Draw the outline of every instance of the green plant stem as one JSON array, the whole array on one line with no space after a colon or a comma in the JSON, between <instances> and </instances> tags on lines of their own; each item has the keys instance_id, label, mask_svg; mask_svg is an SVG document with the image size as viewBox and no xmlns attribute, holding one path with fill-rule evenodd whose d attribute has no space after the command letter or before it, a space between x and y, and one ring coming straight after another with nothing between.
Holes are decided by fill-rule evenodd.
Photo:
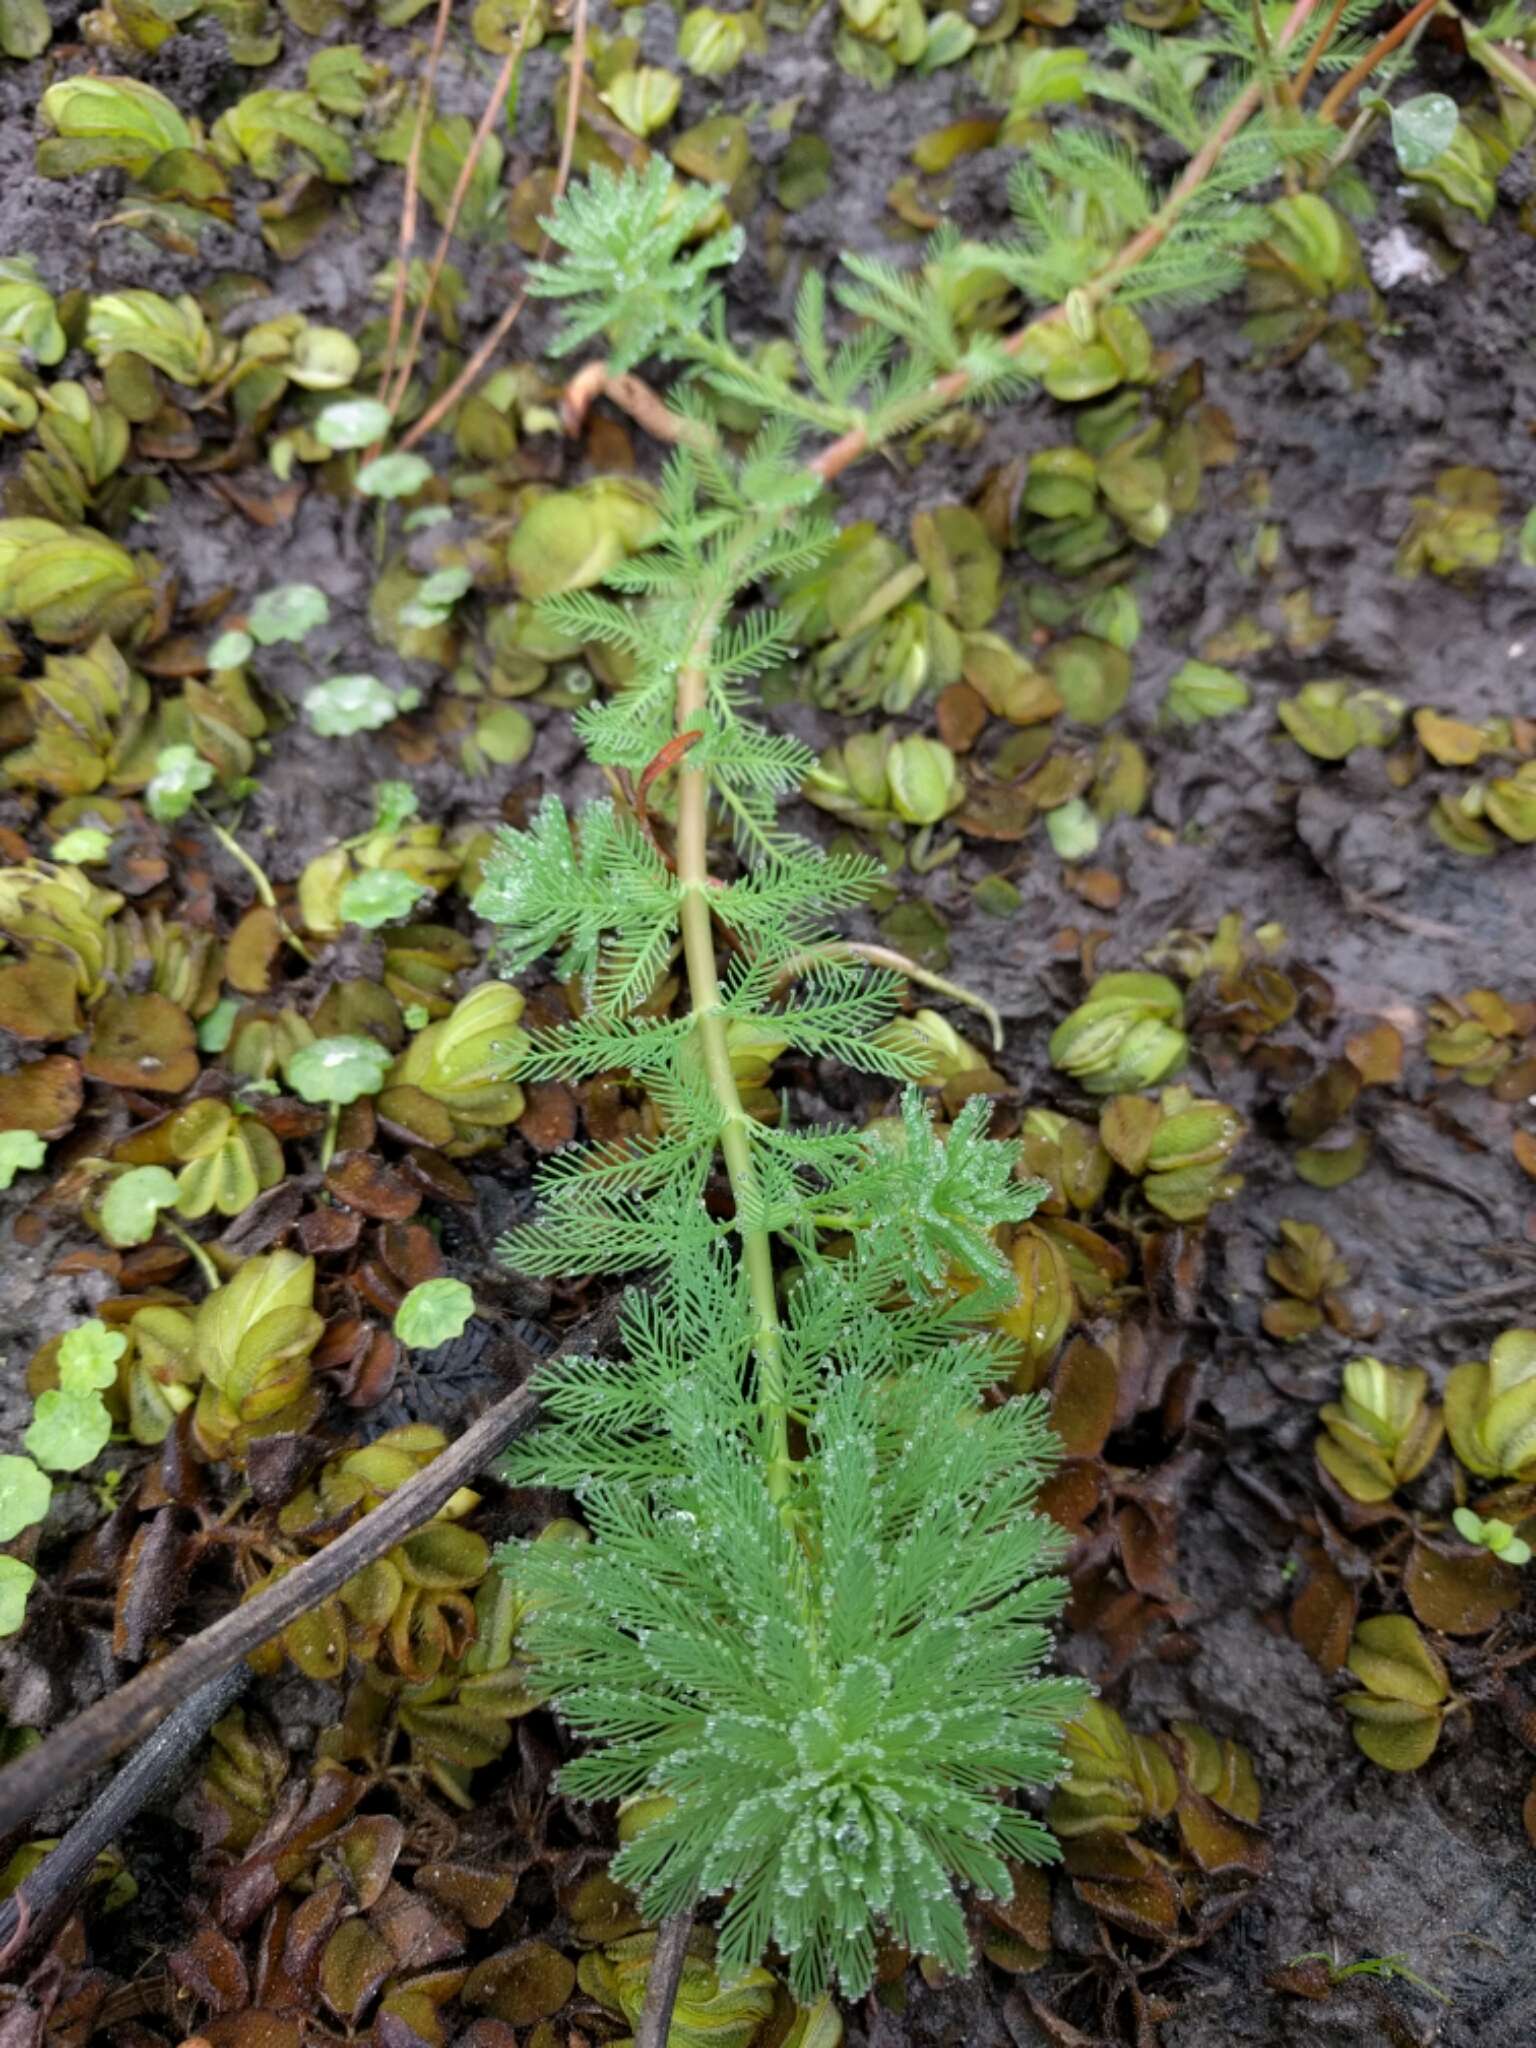
<instances>
[{"instance_id":1,"label":"green plant stem","mask_svg":"<svg viewBox=\"0 0 1536 2048\"><path fill-rule=\"evenodd\" d=\"M748 1121L732 1067L715 955L707 845L709 778L707 772L682 766L678 773L676 864L681 893L680 920L693 1017L708 1080L722 1119L721 1146L738 1212L738 1231L754 1314L759 1403L768 1428L767 1480L770 1498L782 1504L788 1497L794 1467L788 1450L788 1407L771 1245L768 1230L750 1220L759 1210L757 1178L747 1133ZM691 661L679 672L676 696L676 729L680 733L696 729L706 713L708 652L719 624L718 611L711 605L700 624Z\"/></svg>"},{"instance_id":2,"label":"green plant stem","mask_svg":"<svg viewBox=\"0 0 1536 2048\"><path fill-rule=\"evenodd\" d=\"M217 1290L222 1283L220 1274L206 1250L186 1229L162 1211L159 1220L161 1224L192 1255L210 1291Z\"/></svg>"},{"instance_id":3,"label":"green plant stem","mask_svg":"<svg viewBox=\"0 0 1536 2048\"><path fill-rule=\"evenodd\" d=\"M328 1169L334 1154L339 1127L341 1104L334 1102L329 1105L326 1125L322 1141L320 1157L320 1170L322 1174Z\"/></svg>"},{"instance_id":4,"label":"green plant stem","mask_svg":"<svg viewBox=\"0 0 1536 2048\"><path fill-rule=\"evenodd\" d=\"M261 867L228 831L203 810L202 815L212 834L221 846L251 878L259 901L275 914L281 938L306 964L313 965L313 957L288 924L281 911L271 884Z\"/></svg>"}]
</instances>

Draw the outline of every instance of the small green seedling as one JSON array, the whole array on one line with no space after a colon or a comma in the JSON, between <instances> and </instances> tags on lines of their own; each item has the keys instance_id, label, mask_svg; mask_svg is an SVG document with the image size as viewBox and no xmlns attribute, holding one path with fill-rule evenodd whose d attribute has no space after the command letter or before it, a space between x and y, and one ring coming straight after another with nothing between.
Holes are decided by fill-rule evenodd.
<instances>
[{"instance_id":1,"label":"small green seedling","mask_svg":"<svg viewBox=\"0 0 1536 2048\"><path fill-rule=\"evenodd\" d=\"M1509 1565L1522 1566L1529 1562L1533 1554L1531 1546L1518 1536L1513 1525L1497 1518L1484 1519L1468 1508L1458 1506L1452 1517L1455 1528L1466 1542L1486 1550Z\"/></svg>"}]
</instances>

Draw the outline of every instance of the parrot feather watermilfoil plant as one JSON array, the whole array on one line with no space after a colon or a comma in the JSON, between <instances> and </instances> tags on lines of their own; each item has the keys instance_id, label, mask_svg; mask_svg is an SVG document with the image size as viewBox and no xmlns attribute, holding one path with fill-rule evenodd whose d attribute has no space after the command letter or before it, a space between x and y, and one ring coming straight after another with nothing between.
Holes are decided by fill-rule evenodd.
<instances>
[{"instance_id":1,"label":"parrot feather watermilfoil plant","mask_svg":"<svg viewBox=\"0 0 1536 2048\"><path fill-rule=\"evenodd\" d=\"M1193 296L1225 285L1257 223L1240 196L1317 138L1300 116L1239 132L1265 99L1264 80L1241 79L1210 109L1210 140L1195 147L1192 90L1147 38L1133 59L1157 77L1137 107L1193 148L1190 172L1160 197L1110 142L1049 152L1017 182L1018 236L999 248L945 241L915 274L856 257L839 299L862 325L834 348L819 279L801 289L794 374L766 370L729 340L715 273L742 253L739 229L711 231L718 193L673 187L666 162L573 186L544 224L558 256L531 266L528 289L567 307L557 352L599 341L614 377L650 358L679 367L655 544L543 608L557 632L618 651L624 683L577 713L579 735L619 792L572 815L551 796L524 831L502 833L476 901L513 973L548 954L583 987L581 1015L521 1053L521 1081L630 1074L658 1107L660 1136L566 1153L543 1169L541 1217L505 1241L508 1264L530 1274L640 1273L622 1311L620 1357L563 1359L540 1378L543 1424L504 1468L513 1481L571 1490L595 1541L517 1546L505 1557L526 1608L521 1641L545 1695L587 1745L560 1775L569 1796L641 1802L613 1869L658 1920L718 1898L720 1966L740 1970L779 1950L798 1998L868 1989L882 1936L965 1969L964 1891L1011 1896L1018 1864L1052 1858L1055 1841L1019 1797L1060 1775L1060 1730L1085 1704L1084 1686L1044 1671L1065 1538L1032 1504L1055 1449L1038 1397L995 1399L1013 1363L994 1321L1017 1297L998 1238L1046 1193L1017 1172L1017 1147L990 1140L980 1098L941 1131L910 1084L895 1115L864 1130L792 1129L747 1114L732 1065L733 1033L911 1084L921 1060L891 1022L903 984L831 938L827 922L874 893L875 863L828 856L784 830L777 807L814 765L809 750L748 716L752 679L793 659L792 613L745 602L815 568L836 537L820 493L847 462L960 402L990 402L1102 349L1122 364L1152 353L1135 315L1114 297ZM954 286L979 268L1059 307L1006 340L963 331ZM739 458L726 453L709 407L722 397L754 408L763 428ZM1265 51L1303 62L1311 0L1300 0ZM650 998L682 956L687 1013L657 1015ZM804 431L837 436L814 460L796 453ZM672 828L664 839L651 812L670 782Z\"/></svg>"},{"instance_id":2,"label":"parrot feather watermilfoil plant","mask_svg":"<svg viewBox=\"0 0 1536 2048\"><path fill-rule=\"evenodd\" d=\"M573 1490L596 1540L588 1547L521 1546L509 1563L530 1606L522 1643L563 1719L594 1745L563 1770L562 1790L583 1799L647 1797L652 1816L613 1864L657 1918L728 1893L719 1928L722 1968L746 1968L777 1946L798 1997L868 1987L879 1930L960 1970L969 1959L958 1883L1011 1896L1011 1865L1053 1855L1052 1837L1011 1795L1057 1777L1059 1728L1082 1704L1082 1686L1041 1672L1064 1582L1049 1574L1064 1539L1031 1505L1054 1447L1038 1400L983 1404L1011 1363L985 1319L1012 1302L1015 1283L993 1233L1032 1212L1044 1190L1016 1175L1016 1148L987 1139L980 1099L940 1135L915 1089L871 1132L780 1129L745 1113L730 1060L732 1026L770 1027L775 1040L902 1082L914 1069L906 1042L886 1032L901 982L818 952L819 921L871 892L874 862L827 858L774 825L773 798L800 781L808 756L744 715L746 680L789 652L773 613L732 614L744 589L814 559L831 537L777 432L733 466L709 453L680 452L663 482L664 539L610 579L642 602L634 611L591 593L550 601L553 619L626 648L635 664L628 687L579 715L591 754L638 777L682 733L671 861L617 803L593 801L574 820L550 797L526 832L503 834L477 899L514 970L553 950L589 1001L577 1021L532 1042L525 1077L577 1079L620 1068L641 1079L666 1119L655 1141L566 1154L544 1173L542 1218L506 1241L507 1261L526 1273L649 1272L621 1311L621 1358L564 1360L541 1381L544 1425L506 1468L510 1478ZM639 1007L680 948L691 1001L686 1015L656 1018ZM729 819L746 860L730 880L711 874L711 815ZM729 1220L707 1200L720 1160L730 1181Z\"/></svg>"}]
</instances>

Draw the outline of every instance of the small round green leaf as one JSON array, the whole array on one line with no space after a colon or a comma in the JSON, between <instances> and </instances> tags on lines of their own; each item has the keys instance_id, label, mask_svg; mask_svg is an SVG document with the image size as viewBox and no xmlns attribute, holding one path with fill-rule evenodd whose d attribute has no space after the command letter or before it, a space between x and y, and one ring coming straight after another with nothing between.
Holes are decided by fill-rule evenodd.
<instances>
[{"instance_id":1,"label":"small round green leaf","mask_svg":"<svg viewBox=\"0 0 1536 2048\"><path fill-rule=\"evenodd\" d=\"M388 407L378 400L361 398L336 401L326 406L315 421L315 434L323 445L335 451L357 450L369 446L387 434L392 424L392 416Z\"/></svg>"},{"instance_id":2,"label":"small round green leaf","mask_svg":"<svg viewBox=\"0 0 1536 2048\"><path fill-rule=\"evenodd\" d=\"M343 921L372 930L407 916L426 890L408 874L396 869L369 869L348 881L340 892L339 907Z\"/></svg>"},{"instance_id":3,"label":"small round green leaf","mask_svg":"<svg viewBox=\"0 0 1536 2048\"><path fill-rule=\"evenodd\" d=\"M35 1132L23 1130L0 1132L0 1190L9 1189L18 1171L33 1170L43 1165L46 1151L45 1141Z\"/></svg>"},{"instance_id":4,"label":"small round green leaf","mask_svg":"<svg viewBox=\"0 0 1536 2048\"><path fill-rule=\"evenodd\" d=\"M101 1202L100 1213L103 1230L115 1245L126 1247L146 1243L154 1232L159 1211L174 1205L177 1195L176 1177L165 1167L152 1165L132 1169L112 1181Z\"/></svg>"},{"instance_id":5,"label":"small round green leaf","mask_svg":"<svg viewBox=\"0 0 1536 2048\"><path fill-rule=\"evenodd\" d=\"M314 731L329 738L379 729L394 720L400 709L394 696L378 677L367 673L336 676L308 690L303 701L306 715Z\"/></svg>"},{"instance_id":6,"label":"small round green leaf","mask_svg":"<svg viewBox=\"0 0 1536 2048\"><path fill-rule=\"evenodd\" d=\"M217 671L238 668L249 658L254 649L254 642L249 634L239 629L232 629L220 634L210 646L207 657L210 669Z\"/></svg>"},{"instance_id":7,"label":"small round green leaf","mask_svg":"<svg viewBox=\"0 0 1536 2048\"><path fill-rule=\"evenodd\" d=\"M111 1434L111 1419L98 1394L65 1392L62 1388L45 1392L37 1398L33 1419L23 1438L25 1448L39 1464L53 1471L77 1471L90 1464L107 1444Z\"/></svg>"},{"instance_id":8,"label":"small round green leaf","mask_svg":"<svg viewBox=\"0 0 1536 2048\"><path fill-rule=\"evenodd\" d=\"M51 858L57 862L82 865L98 863L108 858L112 842L110 834L98 827L82 826L64 834L50 849Z\"/></svg>"},{"instance_id":9,"label":"small round green leaf","mask_svg":"<svg viewBox=\"0 0 1536 2048\"><path fill-rule=\"evenodd\" d=\"M438 1278L415 1285L405 1296L396 1312L393 1324L394 1334L411 1349L432 1350L459 1336L476 1312L472 1291L464 1282L451 1278Z\"/></svg>"},{"instance_id":10,"label":"small round green leaf","mask_svg":"<svg viewBox=\"0 0 1536 2048\"><path fill-rule=\"evenodd\" d=\"M92 1318L68 1331L61 1340L58 1352L60 1383L66 1392L81 1393L101 1390L113 1384L117 1375L118 1363L127 1348L127 1337L123 1332L109 1329L99 1318Z\"/></svg>"},{"instance_id":11,"label":"small round green leaf","mask_svg":"<svg viewBox=\"0 0 1536 2048\"><path fill-rule=\"evenodd\" d=\"M0 1553L0 1636L15 1634L23 1626L27 1599L36 1580L36 1571L20 1559Z\"/></svg>"},{"instance_id":12,"label":"small round green leaf","mask_svg":"<svg viewBox=\"0 0 1536 2048\"><path fill-rule=\"evenodd\" d=\"M155 773L145 792L146 807L157 821L167 823L176 821L191 807L197 794L215 781L215 770L190 745L180 744L161 750L157 756Z\"/></svg>"},{"instance_id":13,"label":"small round green leaf","mask_svg":"<svg viewBox=\"0 0 1536 2048\"><path fill-rule=\"evenodd\" d=\"M1428 92L1391 109L1392 139L1401 169L1410 174L1425 171L1451 146L1458 125L1459 112L1456 102L1445 94Z\"/></svg>"},{"instance_id":14,"label":"small round green leaf","mask_svg":"<svg viewBox=\"0 0 1536 2048\"><path fill-rule=\"evenodd\" d=\"M248 616L249 633L259 645L268 646L283 642L301 643L314 628L327 623L330 605L322 591L308 583L293 583L275 587L259 595L253 603Z\"/></svg>"},{"instance_id":15,"label":"small round green leaf","mask_svg":"<svg viewBox=\"0 0 1536 2048\"><path fill-rule=\"evenodd\" d=\"M10 1454L0 1455L0 1542L9 1542L24 1529L42 1520L47 1511L52 1492L52 1482L30 1458Z\"/></svg>"},{"instance_id":16,"label":"small round green leaf","mask_svg":"<svg viewBox=\"0 0 1536 2048\"><path fill-rule=\"evenodd\" d=\"M285 1063L284 1074L290 1086L305 1102L346 1105L363 1096L379 1092L392 1061L392 1054L375 1039L359 1035L338 1035L317 1040L295 1051Z\"/></svg>"},{"instance_id":17,"label":"small round green leaf","mask_svg":"<svg viewBox=\"0 0 1536 2048\"><path fill-rule=\"evenodd\" d=\"M394 499L415 495L432 477L431 465L423 458L413 453L396 452L380 456L359 470L356 481L358 490L365 496Z\"/></svg>"}]
</instances>

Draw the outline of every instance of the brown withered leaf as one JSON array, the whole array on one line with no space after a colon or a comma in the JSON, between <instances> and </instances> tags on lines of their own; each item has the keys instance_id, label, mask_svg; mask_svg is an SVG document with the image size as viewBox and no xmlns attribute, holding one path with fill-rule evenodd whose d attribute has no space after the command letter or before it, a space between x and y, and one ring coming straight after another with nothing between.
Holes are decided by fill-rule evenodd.
<instances>
[{"instance_id":1,"label":"brown withered leaf","mask_svg":"<svg viewBox=\"0 0 1536 2048\"><path fill-rule=\"evenodd\" d=\"M340 1202L366 1216L382 1221L402 1222L416 1213L422 1202L421 1189L400 1172L388 1166L372 1152L354 1151L337 1156L324 1176L325 1187Z\"/></svg>"},{"instance_id":2,"label":"brown withered leaf","mask_svg":"<svg viewBox=\"0 0 1536 2048\"><path fill-rule=\"evenodd\" d=\"M67 962L41 956L0 965L0 1030L29 1041L44 1042L72 1037L81 1027L75 972Z\"/></svg>"},{"instance_id":3,"label":"brown withered leaf","mask_svg":"<svg viewBox=\"0 0 1536 2048\"><path fill-rule=\"evenodd\" d=\"M395 1969L395 1956L387 1941L362 1917L345 1919L329 1937L320 1961L318 1990L328 2007L345 2023L355 2026Z\"/></svg>"},{"instance_id":4,"label":"brown withered leaf","mask_svg":"<svg viewBox=\"0 0 1536 2048\"><path fill-rule=\"evenodd\" d=\"M168 1955L165 1963L172 1977L193 1997L217 2014L236 2013L249 2004L250 1990L248 1974L241 1953L227 1937L210 1925L198 1929L188 1942Z\"/></svg>"},{"instance_id":5,"label":"brown withered leaf","mask_svg":"<svg viewBox=\"0 0 1536 2048\"><path fill-rule=\"evenodd\" d=\"M1365 1085L1390 1086L1401 1080L1405 1051L1403 1037L1394 1025L1382 1021L1351 1037L1346 1043L1346 1055Z\"/></svg>"},{"instance_id":6,"label":"brown withered leaf","mask_svg":"<svg viewBox=\"0 0 1536 2048\"><path fill-rule=\"evenodd\" d=\"M422 1865L415 1874L414 1887L446 1907L473 1929L485 1930L508 1908L517 1890L518 1876L514 1871L480 1869L471 1865L445 1861Z\"/></svg>"},{"instance_id":7,"label":"brown withered leaf","mask_svg":"<svg viewBox=\"0 0 1536 2048\"><path fill-rule=\"evenodd\" d=\"M55 1054L21 1065L0 1077L0 1131L30 1130L45 1138L57 1138L69 1130L84 1103L80 1062L64 1054Z\"/></svg>"},{"instance_id":8,"label":"brown withered leaf","mask_svg":"<svg viewBox=\"0 0 1536 2048\"><path fill-rule=\"evenodd\" d=\"M1075 1535L1083 1536L1087 1522L1103 1498L1105 1475L1101 1463L1096 1460L1067 1460L1046 1482L1039 1495L1039 1508Z\"/></svg>"},{"instance_id":9,"label":"brown withered leaf","mask_svg":"<svg viewBox=\"0 0 1536 2048\"><path fill-rule=\"evenodd\" d=\"M1416 1536L1403 1577L1403 1585L1418 1620L1431 1629L1453 1636L1480 1635L1492 1628L1499 1618L1519 1605L1521 1594L1521 1573L1483 1549L1444 1548Z\"/></svg>"},{"instance_id":10,"label":"brown withered leaf","mask_svg":"<svg viewBox=\"0 0 1536 2048\"><path fill-rule=\"evenodd\" d=\"M981 697L969 684L962 681L950 685L939 694L935 706L936 725L941 739L956 755L968 753L986 725L988 714L987 708Z\"/></svg>"},{"instance_id":11,"label":"brown withered leaf","mask_svg":"<svg viewBox=\"0 0 1536 2048\"><path fill-rule=\"evenodd\" d=\"M525 2026L556 2014L568 2000L576 1982L575 1966L562 1954L543 1941L532 1940L489 1957L473 1969L464 1987L463 2002L473 2010L485 2011L513 2026Z\"/></svg>"},{"instance_id":12,"label":"brown withered leaf","mask_svg":"<svg viewBox=\"0 0 1536 2048\"><path fill-rule=\"evenodd\" d=\"M266 905L256 904L246 911L232 933L227 946L225 972L230 986L244 994L259 996L267 993L272 984L273 968L282 944L281 929L277 913Z\"/></svg>"},{"instance_id":13,"label":"brown withered leaf","mask_svg":"<svg viewBox=\"0 0 1536 2048\"><path fill-rule=\"evenodd\" d=\"M1084 1902L1114 1925L1140 1938L1163 1941L1177 1932L1180 1908L1179 1890L1171 1874L1151 1850L1134 1837L1101 1832L1076 1838L1063 1843L1063 1862Z\"/></svg>"},{"instance_id":14,"label":"brown withered leaf","mask_svg":"<svg viewBox=\"0 0 1536 2048\"><path fill-rule=\"evenodd\" d=\"M1527 1175L1536 1178L1536 1135L1524 1129L1517 1129L1512 1134L1511 1145L1517 1163Z\"/></svg>"},{"instance_id":15,"label":"brown withered leaf","mask_svg":"<svg viewBox=\"0 0 1536 2048\"><path fill-rule=\"evenodd\" d=\"M150 991L137 995L105 995L94 1013L92 1038L84 1063L87 1075L110 1085L159 1093L180 1093L196 1080L199 1070L194 1029L187 1013L165 996Z\"/></svg>"},{"instance_id":16,"label":"brown withered leaf","mask_svg":"<svg viewBox=\"0 0 1536 2048\"><path fill-rule=\"evenodd\" d=\"M267 1250L288 1232L298 1220L305 1198L304 1188L298 1180L287 1179L266 1190L238 1216L233 1219L216 1241L220 1250L242 1258Z\"/></svg>"},{"instance_id":17,"label":"brown withered leaf","mask_svg":"<svg viewBox=\"0 0 1536 2048\"><path fill-rule=\"evenodd\" d=\"M249 2007L240 2012L209 2017L201 2027L199 2038L208 2043L208 2048L303 2048L304 2027L296 2012L271 2010L260 2007Z\"/></svg>"},{"instance_id":18,"label":"brown withered leaf","mask_svg":"<svg viewBox=\"0 0 1536 2048\"><path fill-rule=\"evenodd\" d=\"M1173 1574L1177 1556L1177 1515L1171 1506L1158 1501L1134 1500L1122 1502L1115 1514L1115 1526L1124 1574L1138 1592L1166 1602L1178 1596Z\"/></svg>"},{"instance_id":19,"label":"brown withered leaf","mask_svg":"<svg viewBox=\"0 0 1536 2048\"><path fill-rule=\"evenodd\" d=\"M348 1250L358 1242L364 1226L364 1219L359 1211L330 1207L309 1211L300 1220L297 1233L303 1249L309 1255L316 1256Z\"/></svg>"},{"instance_id":20,"label":"brown withered leaf","mask_svg":"<svg viewBox=\"0 0 1536 2048\"><path fill-rule=\"evenodd\" d=\"M519 1132L537 1152L548 1154L569 1145L576 1135L577 1117L575 1101L569 1089L557 1080L530 1083L525 1090L526 1106L516 1125Z\"/></svg>"},{"instance_id":21,"label":"brown withered leaf","mask_svg":"<svg viewBox=\"0 0 1536 2048\"><path fill-rule=\"evenodd\" d=\"M1332 1995L1335 1985L1328 1963L1320 1956L1306 1956L1282 1965L1267 1973L1264 1980L1267 1986L1279 1992L1312 2000L1324 2000Z\"/></svg>"},{"instance_id":22,"label":"brown withered leaf","mask_svg":"<svg viewBox=\"0 0 1536 2048\"><path fill-rule=\"evenodd\" d=\"M143 1661L153 1641L173 1615L185 1584L188 1556L188 1542L179 1527L176 1508L168 1506L161 1509L137 1531L128 1549L117 1588L114 1613L113 1650L116 1657L136 1664Z\"/></svg>"},{"instance_id":23,"label":"brown withered leaf","mask_svg":"<svg viewBox=\"0 0 1536 2048\"><path fill-rule=\"evenodd\" d=\"M1271 1862L1271 1848L1260 1829L1225 1812L1222 1808L1187 1783L1182 1787L1176 1809L1176 1817L1181 1839L1190 1857L1203 1872L1212 1875L1242 1873L1255 1878L1265 1875Z\"/></svg>"},{"instance_id":24,"label":"brown withered leaf","mask_svg":"<svg viewBox=\"0 0 1536 2048\"><path fill-rule=\"evenodd\" d=\"M1080 1336L1070 1342L1056 1366L1051 1387L1051 1423L1068 1457L1097 1458L1114 1424L1118 1387L1116 1363L1109 1353Z\"/></svg>"},{"instance_id":25,"label":"brown withered leaf","mask_svg":"<svg viewBox=\"0 0 1536 2048\"><path fill-rule=\"evenodd\" d=\"M1358 1614L1359 1592L1321 1544L1308 1544L1302 1554L1308 1577L1290 1607L1290 1628L1293 1636L1325 1674L1341 1670Z\"/></svg>"},{"instance_id":26,"label":"brown withered leaf","mask_svg":"<svg viewBox=\"0 0 1536 2048\"><path fill-rule=\"evenodd\" d=\"M1350 1112L1363 1084L1360 1074L1348 1060L1335 1059L1292 1097L1286 1107L1287 1129L1291 1137L1307 1143L1314 1141L1336 1125Z\"/></svg>"}]
</instances>

